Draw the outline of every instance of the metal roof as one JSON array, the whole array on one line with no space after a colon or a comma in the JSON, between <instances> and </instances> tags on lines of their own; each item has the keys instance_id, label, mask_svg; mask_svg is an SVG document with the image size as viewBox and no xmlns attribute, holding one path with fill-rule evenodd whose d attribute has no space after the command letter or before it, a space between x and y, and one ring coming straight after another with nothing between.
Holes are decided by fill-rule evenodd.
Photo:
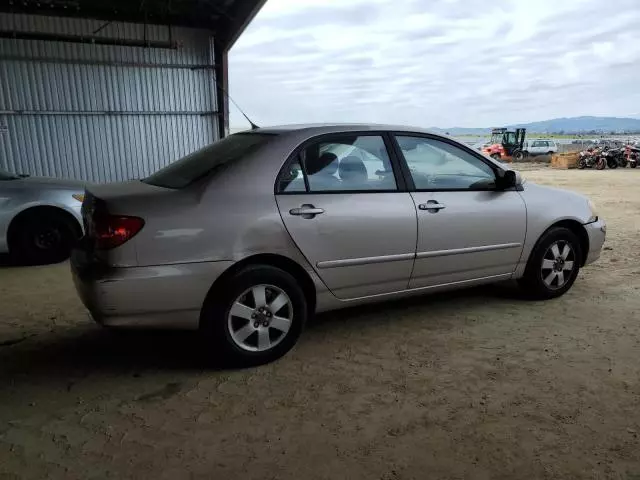
<instances>
[{"instance_id":1,"label":"metal roof","mask_svg":"<svg viewBox=\"0 0 640 480\"><path fill-rule=\"evenodd\" d=\"M97 20L155 24L203 28L213 31L217 41L225 50L229 49L247 25L267 0L0 0L0 12L99 19Z\"/></svg>"}]
</instances>

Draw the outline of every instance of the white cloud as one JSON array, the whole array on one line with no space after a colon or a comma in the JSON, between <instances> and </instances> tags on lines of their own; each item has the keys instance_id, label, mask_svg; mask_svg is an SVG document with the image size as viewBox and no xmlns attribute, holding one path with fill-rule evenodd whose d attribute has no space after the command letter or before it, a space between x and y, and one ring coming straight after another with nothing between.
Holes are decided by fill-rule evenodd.
<instances>
[{"instance_id":1,"label":"white cloud","mask_svg":"<svg viewBox=\"0 0 640 480\"><path fill-rule=\"evenodd\" d=\"M640 27L640 10L636 0L540 0L533 2L522 0L353 0L269 0L230 53L230 94L259 125L308 122L366 122L410 124L420 126L488 126L574 115L634 115L640 103ZM232 125L245 126L244 120L232 107Z\"/></svg>"}]
</instances>

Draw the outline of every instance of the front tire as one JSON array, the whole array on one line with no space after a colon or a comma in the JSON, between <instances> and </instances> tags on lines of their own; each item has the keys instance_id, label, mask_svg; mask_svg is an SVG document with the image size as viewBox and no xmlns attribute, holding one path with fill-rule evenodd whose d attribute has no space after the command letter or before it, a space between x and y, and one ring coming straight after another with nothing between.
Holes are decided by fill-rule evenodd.
<instances>
[{"instance_id":1,"label":"front tire","mask_svg":"<svg viewBox=\"0 0 640 480\"><path fill-rule=\"evenodd\" d=\"M255 265L244 268L224 283L220 291L211 291L201 311L200 329L207 349L224 361L237 365L250 366L263 364L276 360L284 355L295 345L305 325L308 313L306 298L303 291L294 277L281 269L267 265Z\"/></svg>"},{"instance_id":2,"label":"front tire","mask_svg":"<svg viewBox=\"0 0 640 480\"><path fill-rule=\"evenodd\" d=\"M596 162L596 169L599 170L603 170L605 167L606 163L604 159L605 158L599 158Z\"/></svg>"},{"instance_id":3,"label":"front tire","mask_svg":"<svg viewBox=\"0 0 640 480\"><path fill-rule=\"evenodd\" d=\"M522 161L525 157L524 152L520 151L516 151L515 153L514 151L513 158L517 161Z\"/></svg>"},{"instance_id":4,"label":"front tire","mask_svg":"<svg viewBox=\"0 0 640 480\"><path fill-rule=\"evenodd\" d=\"M519 281L520 286L524 293L534 299L546 300L559 297L569 290L577 277L581 265L582 253L580 243L576 235L569 229L562 227L553 227L542 235L530 256L524 275Z\"/></svg>"}]
</instances>

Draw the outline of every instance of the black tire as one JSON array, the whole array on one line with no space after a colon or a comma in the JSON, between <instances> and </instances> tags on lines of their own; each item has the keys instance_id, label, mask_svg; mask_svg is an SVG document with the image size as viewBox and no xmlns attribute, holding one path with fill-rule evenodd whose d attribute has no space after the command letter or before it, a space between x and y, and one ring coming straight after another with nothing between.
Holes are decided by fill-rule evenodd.
<instances>
[{"instance_id":1,"label":"black tire","mask_svg":"<svg viewBox=\"0 0 640 480\"><path fill-rule=\"evenodd\" d=\"M585 160L581 158L578 162L578 166L577 164L578 169L584 169L586 168L586 164Z\"/></svg>"},{"instance_id":2,"label":"black tire","mask_svg":"<svg viewBox=\"0 0 640 480\"><path fill-rule=\"evenodd\" d=\"M201 311L200 328L203 340L209 357L234 366L252 366L268 363L282 357L294 346L303 330L308 316L308 310L306 297L297 280L290 274L278 268L267 265L253 265L240 270L224 283L219 291L210 291ZM289 298L291 304L284 307L287 311L291 307L291 323L289 329L275 346L265 351L250 351L238 345L232 336L230 324L235 321L244 322L245 327L255 320L245 320L239 317L229 317L231 308L239 297L252 288L260 285L270 285L281 289ZM258 333L254 332L246 338L255 340L257 347ZM267 295L271 292L267 288Z\"/></svg>"},{"instance_id":3,"label":"black tire","mask_svg":"<svg viewBox=\"0 0 640 480\"><path fill-rule=\"evenodd\" d=\"M518 150L519 151L514 152L513 155L514 160L519 161L523 160L525 157L525 156L523 152Z\"/></svg>"},{"instance_id":4,"label":"black tire","mask_svg":"<svg viewBox=\"0 0 640 480\"><path fill-rule=\"evenodd\" d=\"M529 152L527 151L523 151L524 157L527 158L530 156Z\"/></svg>"},{"instance_id":5,"label":"black tire","mask_svg":"<svg viewBox=\"0 0 640 480\"><path fill-rule=\"evenodd\" d=\"M552 151L551 151L547 152L548 157L549 156L551 156L555 153Z\"/></svg>"},{"instance_id":6,"label":"black tire","mask_svg":"<svg viewBox=\"0 0 640 480\"><path fill-rule=\"evenodd\" d=\"M607 160L607 166L611 169L615 169L618 167L618 163L617 160L613 159L609 159L611 160Z\"/></svg>"},{"instance_id":7,"label":"black tire","mask_svg":"<svg viewBox=\"0 0 640 480\"><path fill-rule=\"evenodd\" d=\"M496 160L500 161L501 157L500 154L496 153L492 154L491 153L491 158L495 159Z\"/></svg>"},{"instance_id":8,"label":"black tire","mask_svg":"<svg viewBox=\"0 0 640 480\"><path fill-rule=\"evenodd\" d=\"M565 293L570 289L578 275L583 255L578 237L569 229L562 227L553 227L545 232L538 241L532 252L528 261L524 275L518 282L524 294L531 298L541 300L557 298ZM551 248L554 244L559 245L569 244L571 250L565 261L574 261L571 271L562 271L564 278L565 272L568 276L560 287L558 276L551 280L551 284L555 281L556 285L548 286L545 281L554 269L543 269L543 261L547 259Z\"/></svg>"},{"instance_id":9,"label":"black tire","mask_svg":"<svg viewBox=\"0 0 640 480\"><path fill-rule=\"evenodd\" d=\"M80 235L80 230L75 221L65 212L50 208L24 212L15 219L10 228L9 237L9 250L20 263L31 265L57 263L65 260L69 257L71 249Z\"/></svg>"},{"instance_id":10,"label":"black tire","mask_svg":"<svg viewBox=\"0 0 640 480\"><path fill-rule=\"evenodd\" d=\"M629 162L630 167L632 168L636 168L637 164L637 162L635 161L633 162Z\"/></svg>"},{"instance_id":11,"label":"black tire","mask_svg":"<svg viewBox=\"0 0 640 480\"><path fill-rule=\"evenodd\" d=\"M597 170L602 170L604 169L606 165L606 160L605 162L604 158L600 158L596 161L596 165L595 165Z\"/></svg>"}]
</instances>

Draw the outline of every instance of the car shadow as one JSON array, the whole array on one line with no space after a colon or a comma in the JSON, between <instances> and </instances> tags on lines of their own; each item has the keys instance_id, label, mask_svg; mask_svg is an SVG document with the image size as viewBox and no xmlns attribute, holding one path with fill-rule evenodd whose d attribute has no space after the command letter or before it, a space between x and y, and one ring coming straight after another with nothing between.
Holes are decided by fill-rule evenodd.
<instances>
[{"instance_id":1,"label":"car shadow","mask_svg":"<svg viewBox=\"0 0 640 480\"><path fill-rule=\"evenodd\" d=\"M22 261L18 259L14 256L8 253L0 253L0 268L16 268L38 266L54 265L66 261L66 260L59 262L28 262Z\"/></svg>"},{"instance_id":2,"label":"car shadow","mask_svg":"<svg viewBox=\"0 0 640 480\"><path fill-rule=\"evenodd\" d=\"M459 305L462 301L468 306L481 305L489 301L506 301L511 302L526 301L530 300L517 286L515 282L507 281L494 284L431 294L417 295L407 298L351 307L334 311L319 313L308 325L306 329L323 328L333 322L356 321L365 321L369 323L372 316L379 319L378 324L409 310L413 312L423 311L427 314L436 314L440 311L450 311L453 305Z\"/></svg>"},{"instance_id":3,"label":"car shadow","mask_svg":"<svg viewBox=\"0 0 640 480\"><path fill-rule=\"evenodd\" d=\"M132 375L161 371L201 371L234 370L242 368L218 356L204 345L198 332L150 330L112 330L89 323L63 329L6 340L0 343L0 376L9 380L10 384L28 383L59 387L77 377L93 376ZM470 289L427 296L418 296L407 299L351 308L320 314L309 322L306 334L302 338L303 342L312 341L314 333L322 330L331 331L331 325L335 322L353 322L353 327L361 330L369 328L374 329L409 310L413 313L435 314L439 311L445 312L462 301L468 308L491 301L517 301L520 297L512 286L505 284Z\"/></svg>"}]
</instances>

